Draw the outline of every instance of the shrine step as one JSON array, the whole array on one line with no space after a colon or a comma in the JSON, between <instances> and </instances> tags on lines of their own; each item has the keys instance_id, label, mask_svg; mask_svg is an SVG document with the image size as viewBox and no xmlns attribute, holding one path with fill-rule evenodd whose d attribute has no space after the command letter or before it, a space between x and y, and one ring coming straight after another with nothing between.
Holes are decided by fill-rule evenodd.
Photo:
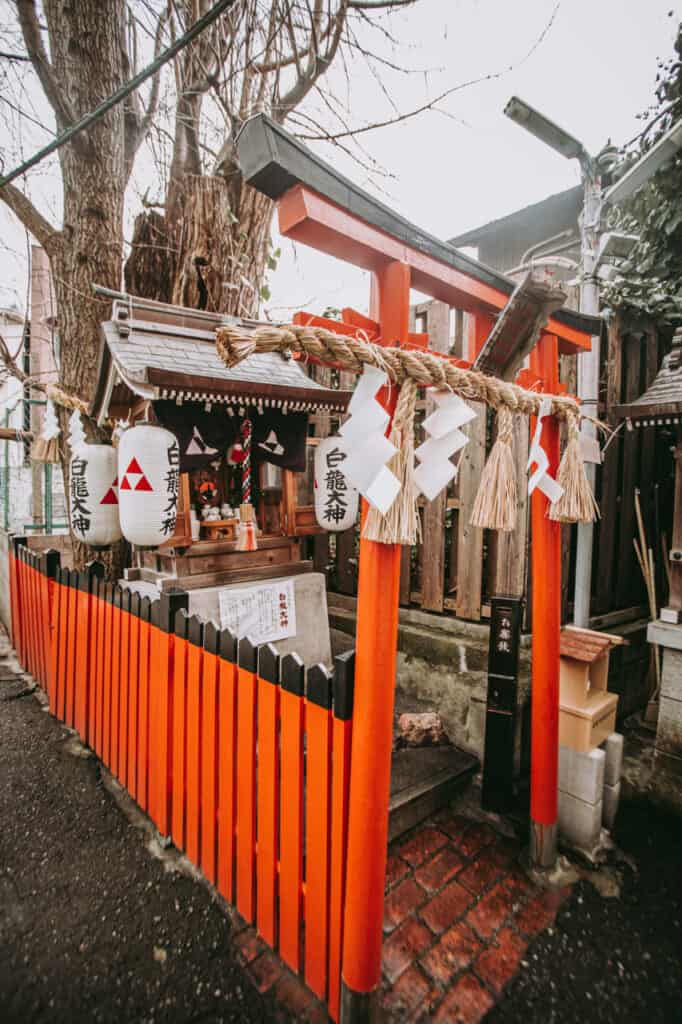
<instances>
[{"instance_id":1,"label":"shrine step","mask_svg":"<svg viewBox=\"0 0 682 1024\"><path fill-rule=\"evenodd\" d=\"M480 767L477 758L452 746L405 748L393 751L389 813L389 841L394 840L437 811L447 806L460 791L468 785L470 780Z\"/></svg>"}]
</instances>

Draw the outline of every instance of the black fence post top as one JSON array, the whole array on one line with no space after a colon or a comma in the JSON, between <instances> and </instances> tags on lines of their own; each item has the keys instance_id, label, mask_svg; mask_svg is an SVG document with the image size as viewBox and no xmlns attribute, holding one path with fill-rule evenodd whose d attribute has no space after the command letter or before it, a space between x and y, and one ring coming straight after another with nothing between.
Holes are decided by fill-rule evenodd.
<instances>
[{"instance_id":1,"label":"black fence post top","mask_svg":"<svg viewBox=\"0 0 682 1024\"><path fill-rule=\"evenodd\" d=\"M159 628L168 633L173 632L177 614L180 609L188 610L189 598L188 592L179 588L170 588L169 590L161 592L160 596L159 615Z\"/></svg>"},{"instance_id":2,"label":"black fence post top","mask_svg":"<svg viewBox=\"0 0 682 1024\"><path fill-rule=\"evenodd\" d=\"M304 665L300 657L295 653L290 653L285 655L281 659L281 685L282 689L296 696L303 697L305 689L305 670Z\"/></svg>"},{"instance_id":3,"label":"black fence post top","mask_svg":"<svg viewBox=\"0 0 682 1024\"><path fill-rule=\"evenodd\" d=\"M227 628L220 630L219 647L220 658L233 664L237 664L238 652L238 642L236 636Z\"/></svg>"},{"instance_id":4,"label":"black fence post top","mask_svg":"<svg viewBox=\"0 0 682 1024\"><path fill-rule=\"evenodd\" d=\"M238 643L238 663L239 667L254 673L257 671L257 655L258 649L249 637L241 637Z\"/></svg>"},{"instance_id":5,"label":"black fence post top","mask_svg":"<svg viewBox=\"0 0 682 1024\"><path fill-rule=\"evenodd\" d=\"M258 673L259 677L268 682L275 684L279 683L279 672L280 658L276 648L272 643L267 643L259 647L258 652Z\"/></svg>"},{"instance_id":6,"label":"black fence post top","mask_svg":"<svg viewBox=\"0 0 682 1024\"><path fill-rule=\"evenodd\" d=\"M334 716L342 720L352 719L354 696L355 651L351 650L335 657L334 662L333 684Z\"/></svg>"},{"instance_id":7,"label":"black fence post top","mask_svg":"<svg viewBox=\"0 0 682 1024\"><path fill-rule=\"evenodd\" d=\"M214 655L218 655L220 640L220 631L218 625L212 620L208 620L204 626L204 648L206 652Z\"/></svg>"},{"instance_id":8,"label":"black fence post top","mask_svg":"<svg viewBox=\"0 0 682 1024\"><path fill-rule=\"evenodd\" d=\"M323 664L318 664L313 666L308 670L307 677L306 697L308 701L326 709L330 709L332 705L332 675Z\"/></svg>"}]
</instances>

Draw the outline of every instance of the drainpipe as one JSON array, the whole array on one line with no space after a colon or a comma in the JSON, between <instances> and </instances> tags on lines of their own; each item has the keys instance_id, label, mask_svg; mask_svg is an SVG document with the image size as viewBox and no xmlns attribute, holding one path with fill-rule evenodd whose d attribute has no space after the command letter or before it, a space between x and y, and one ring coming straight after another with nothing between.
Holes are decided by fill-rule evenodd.
<instances>
[{"instance_id":1,"label":"drainpipe","mask_svg":"<svg viewBox=\"0 0 682 1024\"><path fill-rule=\"evenodd\" d=\"M581 220L581 264L580 311L595 316L599 316L599 287L595 269L599 240L602 202L600 181L596 175L587 172L584 177L584 202ZM578 523L573 621L575 625L584 628L589 627L594 523ZM577 389L583 413L596 418L598 414L598 402L600 359L600 336L592 336L591 350L579 355L577 361ZM585 468L589 483L594 491L596 479L596 465L587 461ZM596 432L593 424L583 420L580 433L594 439Z\"/></svg>"}]
</instances>

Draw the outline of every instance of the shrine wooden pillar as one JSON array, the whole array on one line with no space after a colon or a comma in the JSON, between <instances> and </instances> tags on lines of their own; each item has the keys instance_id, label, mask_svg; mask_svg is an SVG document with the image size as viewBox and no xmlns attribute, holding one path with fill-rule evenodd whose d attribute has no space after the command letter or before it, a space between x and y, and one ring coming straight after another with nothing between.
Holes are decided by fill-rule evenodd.
<instances>
[{"instance_id":1,"label":"shrine wooden pillar","mask_svg":"<svg viewBox=\"0 0 682 1024\"><path fill-rule=\"evenodd\" d=\"M555 864L557 849L559 696L559 653L561 618L561 524L548 518L548 498L536 487L531 497L532 674L531 681L531 826L530 849L531 861L536 867L547 868ZM541 384L541 390L558 393L558 338L544 333L530 356L530 371ZM559 461L559 424L554 416L547 416L543 423L542 445L549 459L548 473L556 479Z\"/></svg>"},{"instance_id":2,"label":"shrine wooden pillar","mask_svg":"<svg viewBox=\"0 0 682 1024\"><path fill-rule=\"evenodd\" d=\"M376 543L362 538L360 544L356 645L355 704L351 764L346 892L342 970L341 1023L349 1024L372 1019L381 983L381 963L395 682L397 649L401 545ZM373 280L371 313L380 321L382 343L389 346L408 341L410 274L408 265L395 261L386 265ZM378 398L391 413L395 409L396 388L383 391ZM363 522L368 508L363 500Z\"/></svg>"}]
</instances>

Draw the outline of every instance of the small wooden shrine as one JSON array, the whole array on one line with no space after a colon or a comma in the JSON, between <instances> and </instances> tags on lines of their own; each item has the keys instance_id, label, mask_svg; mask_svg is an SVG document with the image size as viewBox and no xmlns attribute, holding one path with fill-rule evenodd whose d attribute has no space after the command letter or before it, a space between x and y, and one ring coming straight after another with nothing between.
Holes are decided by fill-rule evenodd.
<instances>
[{"instance_id":1,"label":"small wooden shrine","mask_svg":"<svg viewBox=\"0 0 682 1024\"><path fill-rule=\"evenodd\" d=\"M225 316L107 292L113 299L112 318L102 324L99 385L92 412L99 422L157 423L176 434L180 447L180 477L176 530L161 547L139 551L139 567L150 581L179 578L193 587L262 577L276 567L277 574L301 572L300 538L320 531L314 512L314 452L318 439L309 436L309 415L323 411L333 418L342 416L352 393L325 388L308 376L300 360L280 353L257 353L235 368L228 369L215 352L215 329L226 322ZM239 506L245 500L253 505L257 522L257 550L238 550ZM245 328L265 325L234 319Z\"/></svg>"}]
</instances>

